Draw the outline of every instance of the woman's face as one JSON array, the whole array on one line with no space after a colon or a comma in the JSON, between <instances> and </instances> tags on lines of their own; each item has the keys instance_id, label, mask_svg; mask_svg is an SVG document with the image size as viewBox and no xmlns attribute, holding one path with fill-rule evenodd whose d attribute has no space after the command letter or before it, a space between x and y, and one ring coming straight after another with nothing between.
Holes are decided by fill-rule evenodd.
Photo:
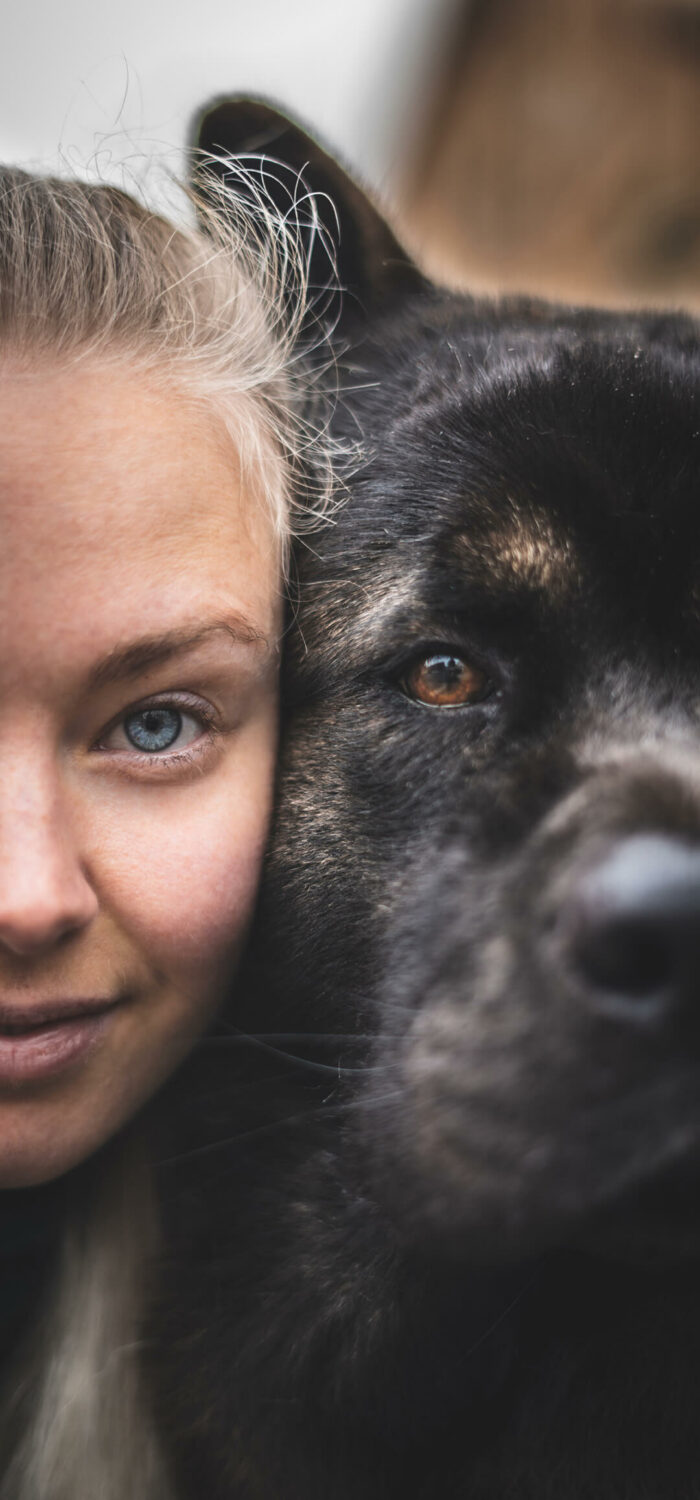
<instances>
[{"instance_id":1,"label":"woman's face","mask_svg":"<svg viewBox=\"0 0 700 1500\"><path fill-rule=\"evenodd\" d=\"M270 524L242 487L235 450L222 425L179 394L166 394L143 374L103 363L70 370L0 371L0 1187L35 1184L65 1171L93 1151L124 1123L187 1053L220 1001L251 912L268 817L276 738L276 674L280 613L278 567Z\"/></svg>"}]
</instances>

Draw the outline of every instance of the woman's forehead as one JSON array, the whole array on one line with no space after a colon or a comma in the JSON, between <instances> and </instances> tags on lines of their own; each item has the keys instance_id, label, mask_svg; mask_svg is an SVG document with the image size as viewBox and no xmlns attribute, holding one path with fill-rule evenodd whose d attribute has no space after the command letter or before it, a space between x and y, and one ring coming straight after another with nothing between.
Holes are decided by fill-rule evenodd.
<instances>
[{"instance_id":1,"label":"woman's forehead","mask_svg":"<svg viewBox=\"0 0 700 1500\"><path fill-rule=\"evenodd\" d=\"M0 497L5 521L14 507L45 509L47 522L58 509L77 526L99 526L104 518L116 526L122 513L129 524L140 522L142 529L164 525L171 529L178 519L192 521L194 492L198 498L197 512L211 508L223 520L253 526L261 507L244 490L237 448L218 415L174 388L161 387L141 370L98 362L68 368L17 374L0 372Z\"/></svg>"},{"instance_id":2,"label":"woman's forehead","mask_svg":"<svg viewBox=\"0 0 700 1500\"><path fill-rule=\"evenodd\" d=\"M279 606L277 554L271 524L258 499L245 491L235 445L215 416L125 370L96 366L0 379L0 524L4 543L0 555L0 641L13 656L21 633L25 650L47 646L58 634L65 644L89 643L108 651L114 642L178 627L198 615L206 618L235 609L263 636L274 633Z\"/></svg>"}]
</instances>

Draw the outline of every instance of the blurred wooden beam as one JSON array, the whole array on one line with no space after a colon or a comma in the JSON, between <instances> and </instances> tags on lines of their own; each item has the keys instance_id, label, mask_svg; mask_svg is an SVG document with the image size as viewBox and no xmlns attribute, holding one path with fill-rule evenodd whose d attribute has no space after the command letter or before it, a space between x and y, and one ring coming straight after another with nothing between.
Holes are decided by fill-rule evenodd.
<instances>
[{"instance_id":1,"label":"blurred wooden beam","mask_svg":"<svg viewBox=\"0 0 700 1500\"><path fill-rule=\"evenodd\" d=\"M403 232L429 268L455 284L491 289L523 289L543 294L601 301L700 304L700 0L479 0L467 8L451 42L451 58L423 127L421 148L407 165L400 200Z\"/></svg>"}]
</instances>

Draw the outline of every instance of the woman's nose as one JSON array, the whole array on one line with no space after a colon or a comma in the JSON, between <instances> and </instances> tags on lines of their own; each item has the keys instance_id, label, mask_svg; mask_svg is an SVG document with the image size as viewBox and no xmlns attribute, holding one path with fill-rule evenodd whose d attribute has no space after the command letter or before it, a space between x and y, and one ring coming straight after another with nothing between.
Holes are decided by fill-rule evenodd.
<instances>
[{"instance_id":1,"label":"woman's nose","mask_svg":"<svg viewBox=\"0 0 700 1500\"><path fill-rule=\"evenodd\" d=\"M27 956L50 947L71 933L76 933L91 921L98 909L97 896L82 864L57 788L49 785L30 785L26 777L20 789L6 784L0 794L0 946L19 956Z\"/></svg>"}]
</instances>

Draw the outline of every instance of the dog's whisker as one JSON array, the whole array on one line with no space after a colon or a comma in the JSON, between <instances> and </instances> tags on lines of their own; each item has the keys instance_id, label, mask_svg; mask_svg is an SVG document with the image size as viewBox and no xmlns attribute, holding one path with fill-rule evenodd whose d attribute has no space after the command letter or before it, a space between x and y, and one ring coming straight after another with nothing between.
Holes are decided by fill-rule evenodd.
<instances>
[{"instance_id":1,"label":"dog's whisker","mask_svg":"<svg viewBox=\"0 0 700 1500\"><path fill-rule=\"evenodd\" d=\"M506 1321L537 1281L541 1280L542 1273L538 1272L527 1280L517 1293L502 1310L479 1338L465 1351L464 1360L468 1360L481 1349L484 1345Z\"/></svg>"},{"instance_id":2,"label":"dog's whisker","mask_svg":"<svg viewBox=\"0 0 700 1500\"><path fill-rule=\"evenodd\" d=\"M301 1066L310 1071L338 1076L348 1074L360 1074L386 1071L386 1065L377 1064L355 1067L340 1063L334 1064L326 1064L301 1056L252 1036L226 1037L214 1036L202 1039L199 1046L212 1046L220 1048L238 1045L250 1045L276 1057L282 1058L291 1064Z\"/></svg>"},{"instance_id":3,"label":"dog's whisker","mask_svg":"<svg viewBox=\"0 0 700 1500\"><path fill-rule=\"evenodd\" d=\"M372 1041L379 1037L390 1036L385 1032L352 1032L348 1033L296 1031L292 1032L245 1032L226 1022L220 1022L221 1028L234 1033L241 1039L251 1039L270 1042L274 1045L282 1045L302 1040L313 1044L325 1042L337 1042L348 1043L358 1041Z\"/></svg>"},{"instance_id":4,"label":"dog's whisker","mask_svg":"<svg viewBox=\"0 0 700 1500\"><path fill-rule=\"evenodd\" d=\"M319 1106L312 1106L308 1109L227 1137L221 1138L176 1154L171 1157L160 1158L157 1164L160 1167L177 1164L209 1155L216 1151L229 1148L253 1139L262 1138L282 1128L325 1117L349 1114L357 1110L364 1110L403 1098L399 1088L386 1093L361 1099L353 1099L332 1104L325 1101Z\"/></svg>"},{"instance_id":5,"label":"dog's whisker","mask_svg":"<svg viewBox=\"0 0 700 1500\"><path fill-rule=\"evenodd\" d=\"M247 1033L230 1028L235 1034L224 1036L211 1035L201 1039L200 1046L215 1046L219 1048L238 1045L248 1045L313 1072L338 1076L349 1074L363 1074L371 1072L383 1072L387 1070L387 1065L379 1064L365 1064L355 1067L338 1062L331 1064L324 1063L290 1052L287 1047L279 1046L280 1041L293 1042L298 1039L309 1045L313 1045L314 1037L302 1033L276 1034ZM356 1041L357 1037L336 1037L327 1033L322 1040L348 1044L347 1040Z\"/></svg>"}]
</instances>

